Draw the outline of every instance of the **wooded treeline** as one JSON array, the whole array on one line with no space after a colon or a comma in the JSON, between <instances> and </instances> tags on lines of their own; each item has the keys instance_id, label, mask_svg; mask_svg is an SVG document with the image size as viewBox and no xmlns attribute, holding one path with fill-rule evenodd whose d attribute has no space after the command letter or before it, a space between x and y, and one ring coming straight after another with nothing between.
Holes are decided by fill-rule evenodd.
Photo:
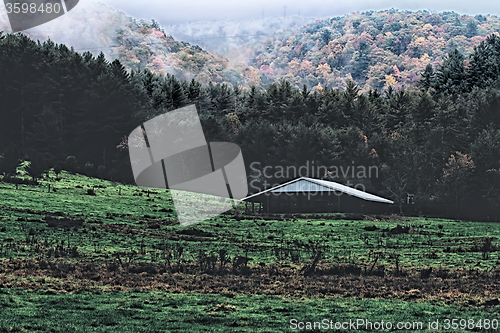
<instances>
[{"instance_id":1,"label":"wooded treeline","mask_svg":"<svg viewBox=\"0 0 500 333\"><path fill-rule=\"evenodd\" d=\"M453 52L437 67L428 66L417 84L409 90L370 91L363 95L352 81L344 90L323 89L312 92L305 87L300 91L286 81L274 82L265 91L256 88L244 89L224 84L204 85L195 81L180 81L171 75L159 76L148 71L128 73L119 61L108 62L102 53L97 58L89 53L78 54L64 45L57 45L50 41L36 43L20 33L0 36L0 172L11 175L19 160L32 161L31 174L37 177L50 167L63 168L114 180L133 182L125 137L142 122L165 112L193 103L197 104L207 140L236 142L242 148L250 181L262 188L264 180L271 184L284 182L288 179L265 179L249 168L250 163L260 162L262 166L303 166L314 162L314 166L379 166L379 177L361 178L330 174L325 177L342 183L363 184L367 191L393 198L404 212L417 211L454 216L496 219L499 210L500 186L500 37L491 34L467 59L457 51ZM415 194L415 206L405 206L406 193Z\"/></svg>"}]
</instances>

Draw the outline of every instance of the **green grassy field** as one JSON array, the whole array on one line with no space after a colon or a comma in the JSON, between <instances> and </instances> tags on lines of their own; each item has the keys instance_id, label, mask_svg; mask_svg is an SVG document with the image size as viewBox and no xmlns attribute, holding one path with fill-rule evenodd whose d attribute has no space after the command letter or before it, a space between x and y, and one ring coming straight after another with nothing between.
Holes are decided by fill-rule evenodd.
<instances>
[{"instance_id":1,"label":"green grassy field","mask_svg":"<svg viewBox=\"0 0 500 333\"><path fill-rule=\"evenodd\" d=\"M36 185L17 185L0 182L0 332L169 332L174 331L197 332L278 332L293 331L289 320L312 322L324 319L336 321L363 319L372 321L423 322L425 327L413 331L426 331L429 321L450 319L499 320L500 273L499 224L393 216L368 216L333 214L255 216L246 215L242 206L206 222L188 227L179 226L169 191L144 189L66 173L58 178L52 173ZM439 331L498 331L474 325L471 329L441 327Z\"/></svg>"},{"instance_id":2,"label":"green grassy field","mask_svg":"<svg viewBox=\"0 0 500 333\"><path fill-rule=\"evenodd\" d=\"M374 322L411 323L412 327L421 323L423 328L428 328L429 322L446 318L463 318L464 313L455 308L397 301L375 300L348 300L328 297L311 299L303 298L297 299L285 297L254 295L239 295L230 298L218 295L196 294L173 294L161 292L121 292L70 294L34 293L18 290L11 290L0 293L0 305L2 309L2 329L9 331L32 331L73 332L78 331L101 332L167 332L171 331L194 332L212 331L221 332L235 331L240 332L283 332L290 326L290 320L295 319L305 322L317 322L326 319L341 323L362 319ZM469 311L466 316L476 320L495 317L494 315L478 311Z\"/></svg>"}]
</instances>

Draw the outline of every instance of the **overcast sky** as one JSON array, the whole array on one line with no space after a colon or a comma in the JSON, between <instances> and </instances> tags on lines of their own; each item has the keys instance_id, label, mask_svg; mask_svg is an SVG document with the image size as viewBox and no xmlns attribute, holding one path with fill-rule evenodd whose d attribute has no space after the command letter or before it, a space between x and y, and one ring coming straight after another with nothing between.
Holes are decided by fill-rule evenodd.
<instances>
[{"instance_id":1,"label":"overcast sky","mask_svg":"<svg viewBox=\"0 0 500 333\"><path fill-rule=\"evenodd\" d=\"M500 15L500 9L498 0L478 0L474 1L466 0L349 0L345 1L333 0L310 0L306 1L300 0L254 0L246 1L214 0L210 1L202 0L173 1L157 0L99 0L115 8L122 10L131 16L138 18L150 19L154 18L162 24L166 25L187 22L214 20L231 20L260 18L264 16L284 16L284 6L286 6L287 15L299 15L313 17L327 17L338 16L358 11L377 10L394 8L413 11L421 9L437 11L454 11L459 13L472 15L481 14Z\"/></svg>"}]
</instances>

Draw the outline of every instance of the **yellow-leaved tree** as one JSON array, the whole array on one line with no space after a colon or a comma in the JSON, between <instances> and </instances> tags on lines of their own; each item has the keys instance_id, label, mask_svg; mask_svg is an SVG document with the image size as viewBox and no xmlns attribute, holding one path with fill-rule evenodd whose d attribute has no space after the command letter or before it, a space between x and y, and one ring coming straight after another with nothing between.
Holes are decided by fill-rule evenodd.
<instances>
[{"instance_id":1,"label":"yellow-leaved tree","mask_svg":"<svg viewBox=\"0 0 500 333\"><path fill-rule=\"evenodd\" d=\"M468 187L470 184L470 179L475 169L475 165L471 157L458 151L450 156L444 168L440 183L441 183L441 191L443 198L453 204L457 219L461 218L461 208L468 191Z\"/></svg>"},{"instance_id":2,"label":"yellow-leaved tree","mask_svg":"<svg viewBox=\"0 0 500 333\"><path fill-rule=\"evenodd\" d=\"M388 74L390 75L385 75L385 87L383 88L388 89L390 87L395 87L397 83L397 81L392 74Z\"/></svg>"}]
</instances>

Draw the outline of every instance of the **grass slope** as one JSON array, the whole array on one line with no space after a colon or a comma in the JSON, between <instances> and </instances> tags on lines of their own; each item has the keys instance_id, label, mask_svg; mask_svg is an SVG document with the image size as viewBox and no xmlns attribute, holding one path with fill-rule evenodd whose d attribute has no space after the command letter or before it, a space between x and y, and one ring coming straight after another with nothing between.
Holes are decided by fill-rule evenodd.
<instances>
[{"instance_id":1,"label":"grass slope","mask_svg":"<svg viewBox=\"0 0 500 333\"><path fill-rule=\"evenodd\" d=\"M185 228L178 225L171 197L166 190L151 190L65 173L59 178L51 173L36 185L0 184L0 331L39 332L47 331L104 332L224 331L265 332L288 331L293 318L303 321L319 321L325 318L336 321L362 318L372 321L420 321L427 325L429 320L452 318L498 319L500 285L499 226L493 223L476 223L434 219L347 215L249 216L240 208L203 223ZM247 265L235 263L238 256L251 258Z\"/></svg>"}]
</instances>

